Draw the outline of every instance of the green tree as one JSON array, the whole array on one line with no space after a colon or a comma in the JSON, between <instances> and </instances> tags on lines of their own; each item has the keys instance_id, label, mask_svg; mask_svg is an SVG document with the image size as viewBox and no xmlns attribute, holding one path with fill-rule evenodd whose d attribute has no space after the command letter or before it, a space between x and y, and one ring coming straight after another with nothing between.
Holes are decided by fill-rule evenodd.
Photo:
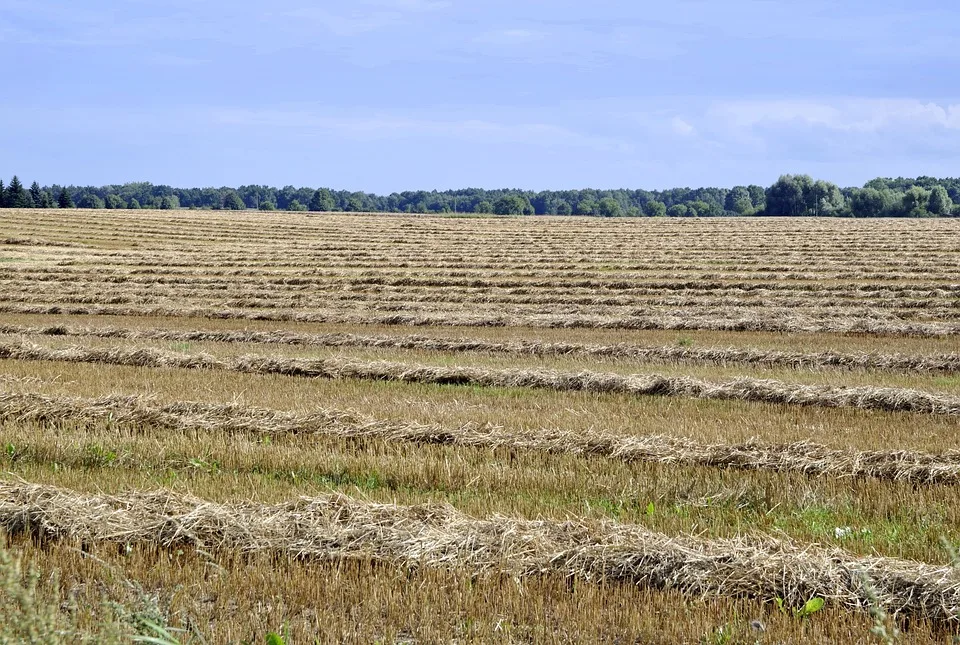
<instances>
[{"instance_id":1,"label":"green tree","mask_svg":"<svg viewBox=\"0 0 960 645\"><path fill-rule=\"evenodd\" d=\"M29 191L33 204L34 208L45 208L45 196L44 192L35 180L31 185Z\"/></svg>"},{"instance_id":2,"label":"green tree","mask_svg":"<svg viewBox=\"0 0 960 645\"><path fill-rule=\"evenodd\" d=\"M480 200L474 209L475 213L489 214L494 212L491 202L484 200Z\"/></svg>"},{"instance_id":3,"label":"green tree","mask_svg":"<svg viewBox=\"0 0 960 645\"><path fill-rule=\"evenodd\" d=\"M224 197L223 204L223 208L227 210L237 210L235 211L245 210L246 207L243 201L235 191L229 191Z\"/></svg>"},{"instance_id":4,"label":"green tree","mask_svg":"<svg viewBox=\"0 0 960 645\"><path fill-rule=\"evenodd\" d=\"M348 212L362 212L365 210L363 202L362 197L355 195L351 195L346 201L344 206L344 210Z\"/></svg>"},{"instance_id":5,"label":"green tree","mask_svg":"<svg viewBox=\"0 0 960 645\"><path fill-rule=\"evenodd\" d=\"M564 216L568 216L572 214L573 210L571 206L568 202L564 201L557 205L556 210L557 215Z\"/></svg>"},{"instance_id":6,"label":"green tree","mask_svg":"<svg viewBox=\"0 0 960 645\"><path fill-rule=\"evenodd\" d=\"M791 175L782 175L766 192L765 201L766 205L765 214L773 216L795 216L802 215L806 209L806 205L804 197L804 182L798 177ZM805 178L809 183L809 177Z\"/></svg>"},{"instance_id":7,"label":"green tree","mask_svg":"<svg viewBox=\"0 0 960 645\"><path fill-rule=\"evenodd\" d=\"M25 190L18 177L14 175L6 189L6 196L4 200L5 207L10 208L28 208L32 205L29 197L29 193Z\"/></svg>"},{"instance_id":8,"label":"green tree","mask_svg":"<svg viewBox=\"0 0 960 645\"><path fill-rule=\"evenodd\" d=\"M175 195L170 195L161 197L159 207L162 210L175 210L180 207L179 198Z\"/></svg>"},{"instance_id":9,"label":"green tree","mask_svg":"<svg viewBox=\"0 0 960 645\"><path fill-rule=\"evenodd\" d=\"M258 209L261 211L277 211L276 206L272 202L268 201L264 201L260 203Z\"/></svg>"},{"instance_id":10,"label":"green tree","mask_svg":"<svg viewBox=\"0 0 960 645\"><path fill-rule=\"evenodd\" d=\"M743 186L736 186L727 193L724 203L724 209L739 215L751 215L754 211L753 204L749 190Z\"/></svg>"},{"instance_id":11,"label":"green tree","mask_svg":"<svg viewBox=\"0 0 960 645\"><path fill-rule=\"evenodd\" d=\"M127 204L127 208L136 210L141 208L139 201L135 197L131 197Z\"/></svg>"},{"instance_id":12,"label":"green tree","mask_svg":"<svg viewBox=\"0 0 960 645\"><path fill-rule=\"evenodd\" d=\"M333 211L336 205L334 198L330 191L324 187L315 191L310 201L309 207L310 211L323 212Z\"/></svg>"},{"instance_id":13,"label":"green tree","mask_svg":"<svg viewBox=\"0 0 960 645\"><path fill-rule=\"evenodd\" d=\"M701 200L696 200L687 203L688 212L688 216L693 217L714 217L723 216L724 210L718 204Z\"/></svg>"},{"instance_id":14,"label":"green tree","mask_svg":"<svg viewBox=\"0 0 960 645\"><path fill-rule=\"evenodd\" d=\"M885 202L883 193L877 189L872 187L868 187L855 191L852 195L850 201L850 207L852 215L859 218L872 217L878 217L884 214L887 206Z\"/></svg>"},{"instance_id":15,"label":"green tree","mask_svg":"<svg viewBox=\"0 0 960 645\"><path fill-rule=\"evenodd\" d=\"M845 199L838 186L832 183L821 180L817 180L807 187L805 193L805 202L807 206L806 214L814 216L834 216L842 214L846 206Z\"/></svg>"},{"instance_id":16,"label":"green tree","mask_svg":"<svg viewBox=\"0 0 960 645\"><path fill-rule=\"evenodd\" d=\"M514 194L500 197L493 205L493 213L500 215L521 215L532 212L533 208L528 199Z\"/></svg>"},{"instance_id":17,"label":"green tree","mask_svg":"<svg viewBox=\"0 0 960 645\"><path fill-rule=\"evenodd\" d=\"M74 203L69 193L65 187L60 190L57 202L59 208L63 209L74 208Z\"/></svg>"},{"instance_id":18,"label":"green tree","mask_svg":"<svg viewBox=\"0 0 960 645\"><path fill-rule=\"evenodd\" d=\"M931 188L927 209L932 215L939 216L949 216L953 207L953 203L946 189L942 185L937 185Z\"/></svg>"},{"instance_id":19,"label":"green tree","mask_svg":"<svg viewBox=\"0 0 960 645\"><path fill-rule=\"evenodd\" d=\"M590 198L579 201L574 212L578 215L592 215L597 212L598 205L596 201Z\"/></svg>"},{"instance_id":20,"label":"green tree","mask_svg":"<svg viewBox=\"0 0 960 645\"><path fill-rule=\"evenodd\" d=\"M615 199L608 197L601 199L598 205L597 210L598 215L605 217L616 217L621 215L621 204Z\"/></svg>"},{"instance_id":21,"label":"green tree","mask_svg":"<svg viewBox=\"0 0 960 645\"><path fill-rule=\"evenodd\" d=\"M666 206L663 202L653 200L647 202L644 207L644 211L648 217L664 217L667 211Z\"/></svg>"},{"instance_id":22,"label":"green tree","mask_svg":"<svg viewBox=\"0 0 960 645\"><path fill-rule=\"evenodd\" d=\"M106 209L121 209L125 208L125 204L122 198L118 195L112 193L107 195L104 200Z\"/></svg>"},{"instance_id":23,"label":"green tree","mask_svg":"<svg viewBox=\"0 0 960 645\"><path fill-rule=\"evenodd\" d=\"M87 192L82 195L78 202L78 207L86 209L103 209L105 206L104 201L98 196L96 194Z\"/></svg>"},{"instance_id":24,"label":"green tree","mask_svg":"<svg viewBox=\"0 0 960 645\"><path fill-rule=\"evenodd\" d=\"M748 194L749 192L754 214L763 212L766 207L766 193L764 187L757 185L751 185L747 186Z\"/></svg>"},{"instance_id":25,"label":"green tree","mask_svg":"<svg viewBox=\"0 0 960 645\"><path fill-rule=\"evenodd\" d=\"M667 216L672 217L687 217L689 214L687 205L681 204L673 204L667 211Z\"/></svg>"},{"instance_id":26,"label":"green tree","mask_svg":"<svg viewBox=\"0 0 960 645\"><path fill-rule=\"evenodd\" d=\"M6 193L3 180L0 178L0 208L6 207Z\"/></svg>"},{"instance_id":27,"label":"green tree","mask_svg":"<svg viewBox=\"0 0 960 645\"><path fill-rule=\"evenodd\" d=\"M905 191L902 201L902 214L909 217L925 217L929 215L927 208L931 192L919 186L914 186Z\"/></svg>"},{"instance_id":28,"label":"green tree","mask_svg":"<svg viewBox=\"0 0 960 645\"><path fill-rule=\"evenodd\" d=\"M289 202L286 210L291 211L299 212L306 211L307 207L303 205L298 199L293 199Z\"/></svg>"}]
</instances>

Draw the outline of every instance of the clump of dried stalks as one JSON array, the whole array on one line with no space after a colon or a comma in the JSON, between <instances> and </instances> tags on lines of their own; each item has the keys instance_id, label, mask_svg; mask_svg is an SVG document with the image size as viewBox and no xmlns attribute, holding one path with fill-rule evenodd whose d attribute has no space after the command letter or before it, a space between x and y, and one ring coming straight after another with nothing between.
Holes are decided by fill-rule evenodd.
<instances>
[{"instance_id":1,"label":"clump of dried stalks","mask_svg":"<svg viewBox=\"0 0 960 645\"><path fill-rule=\"evenodd\" d=\"M627 436L595 430L566 431L555 429L510 430L491 424L465 424L457 427L384 421L336 410L318 410L305 415L233 404L212 404L193 402L161 404L139 396L116 396L93 399L45 396L36 394L0 393L0 421L30 421L47 424L108 422L121 427L264 434L314 434L351 439L368 438L400 442L541 451L557 454L592 455L627 461L801 473L839 477L868 477L924 483L957 484L960 480L960 450L939 454L902 450L855 451L834 449L807 441L784 444L771 444L754 441L738 444L706 444L687 439L660 435L646 436Z\"/></svg>"},{"instance_id":2,"label":"clump of dried stalks","mask_svg":"<svg viewBox=\"0 0 960 645\"><path fill-rule=\"evenodd\" d=\"M476 520L446 505L401 506L357 501L341 495L302 498L278 505L217 504L169 492L131 493L120 496L88 495L42 485L4 483L0 485L0 525L8 532L92 542L104 541L196 546L201 548L283 553L302 558L339 559L371 559L405 567L450 567L472 572L494 571L521 577L552 571L589 580L617 580L656 589L669 588L696 595L748 596L770 599L778 597L798 606L814 595L848 608L881 607L890 614L915 616L938 622L957 622L960 609L960 573L950 567L877 557L856 557L844 551L765 538L712 540L655 533L638 526L608 522L521 520L498 516Z\"/></svg>"},{"instance_id":3,"label":"clump of dried stalks","mask_svg":"<svg viewBox=\"0 0 960 645\"><path fill-rule=\"evenodd\" d=\"M688 377L672 377L655 374L625 375L585 371L577 373L547 370L489 369L466 367L424 366L382 361L360 362L338 359L307 359L243 356L222 360L206 354L184 354L149 348L94 348L76 347L53 349L24 342L20 343L0 343L0 359L37 360L94 363L162 368L213 369L259 374L276 374L312 378L380 380L429 384L550 389L560 391L580 391L747 401L779 404L951 415L960 415L960 398L904 388L861 386L809 386L764 379L742 378L726 382L714 383Z\"/></svg>"},{"instance_id":4,"label":"clump of dried stalks","mask_svg":"<svg viewBox=\"0 0 960 645\"><path fill-rule=\"evenodd\" d=\"M22 314L51 314L209 318L218 319L424 327L508 327L667 330L683 331L693 330L856 334L902 337L935 338L960 335L960 324L951 321L923 322L899 319L873 319L852 313L834 317L818 314L804 314L782 308L756 313L729 307L707 312L690 308L679 314L649 312L628 315L577 313L503 313L493 314L469 311L419 312L373 309L358 313L353 308L311 309L290 305L280 308L272 300L259 303L270 308L239 307L221 303L217 306L179 303L175 306L152 299L140 306L105 304L103 295L90 295L91 304L73 303L64 298L25 300L0 294L0 312Z\"/></svg>"},{"instance_id":5,"label":"clump of dried stalks","mask_svg":"<svg viewBox=\"0 0 960 645\"><path fill-rule=\"evenodd\" d=\"M209 342L270 344L337 347L392 348L452 352L481 352L549 356L575 355L620 357L647 361L755 365L798 368L835 367L862 369L878 369L902 372L960 372L960 354L953 353L932 355L876 354L857 354L834 352L803 353L743 348L694 348L678 346L653 347L624 344L602 345L559 342L521 341L498 342L467 338L442 338L417 335L365 335L346 333L313 334L284 331L176 330L158 328L146 329L133 329L118 327L74 327L63 325L36 327L17 325L0 325L0 334L16 334L157 340L180 342Z\"/></svg>"}]
</instances>

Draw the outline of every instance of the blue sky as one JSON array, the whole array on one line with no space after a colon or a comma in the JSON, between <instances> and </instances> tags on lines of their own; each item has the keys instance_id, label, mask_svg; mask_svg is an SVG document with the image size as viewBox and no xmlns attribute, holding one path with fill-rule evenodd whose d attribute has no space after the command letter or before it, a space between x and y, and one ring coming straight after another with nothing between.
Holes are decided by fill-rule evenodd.
<instances>
[{"instance_id":1,"label":"blue sky","mask_svg":"<svg viewBox=\"0 0 960 645\"><path fill-rule=\"evenodd\" d=\"M0 176L50 183L100 184L142 180L181 186L288 184L379 192L475 186L544 189L770 184L782 172L803 172L852 186L876 176L960 175L960 6L952 2L715 0L658 2L538 0L356 0L349 2L214 0L0 0Z\"/></svg>"}]
</instances>

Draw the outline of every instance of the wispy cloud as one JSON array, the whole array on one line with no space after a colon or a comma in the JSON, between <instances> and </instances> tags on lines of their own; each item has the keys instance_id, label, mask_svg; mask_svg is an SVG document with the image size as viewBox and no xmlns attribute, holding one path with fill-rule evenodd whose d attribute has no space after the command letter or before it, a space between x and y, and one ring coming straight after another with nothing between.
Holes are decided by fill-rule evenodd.
<instances>
[{"instance_id":1,"label":"wispy cloud","mask_svg":"<svg viewBox=\"0 0 960 645\"><path fill-rule=\"evenodd\" d=\"M530 43L542 40L547 37L547 33L542 31L518 28L510 28L488 31L480 34L473 39L475 42L494 45L510 45Z\"/></svg>"},{"instance_id":2,"label":"wispy cloud","mask_svg":"<svg viewBox=\"0 0 960 645\"><path fill-rule=\"evenodd\" d=\"M345 3L332 9L321 6L311 6L292 8L279 12L280 16L308 21L339 37L352 37L381 30L409 20L418 15L442 10L451 6L450 2L431 0L362 0L358 2Z\"/></svg>"},{"instance_id":3,"label":"wispy cloud","mask_svg":"<svg viewBox=\"0 0 960 645\"><path fill-rule=\"evenodd\" d=\"M296 132L298 136L330 136L368 140L402 139L412 137L428 137L484 144L512 143L535 146L580 148L600 151L607 150L627 150L630 146L615 138L586 134L564 126L541 122L511 122L493 121L480 118L466 118L420 117L385 113L356 116L329 114L307 110L268 109L264 110L234 109L218 109L212 111L213 119L221 125L277 129Z\"/></svg>"},{"instance_id":4,"label":"wispy cloud","mask_svg":"<svg viewBox=\"0 0 960 645\"><path fill-rule=\"evenodd\" d=\"M842 131L875 132L889 128L935 128L960 129L960 104L943 104L905 99L855 99L844 98L831 100L746 100L717 102L707 113L706 118L737 128L749 128L771 124L813 126Z\"/></svg>"},{"instance_id":5,"label":"wispy cloud","mask_svg":"<svg viewBox=\"0 0 960 645\"><path fill-rule=\"evenodd\" d=\"M209 59L196 58L172 54L160 53L150 55L147 59L147 62L154 65L164 67L194 67L210 63Z\"/></svg>"},{"instance_id":6,"label":"wispy cloud","mask_svg":"<svg viewBox=\"0 0 960 645\"><path fill-rule=\"evenodd\" d=\"M674 133L683 136L690 136L694 135L696 131L695 127L685 120L677 116L672 118L670 122L671 127Z\"/></svg>"}]
</instances>

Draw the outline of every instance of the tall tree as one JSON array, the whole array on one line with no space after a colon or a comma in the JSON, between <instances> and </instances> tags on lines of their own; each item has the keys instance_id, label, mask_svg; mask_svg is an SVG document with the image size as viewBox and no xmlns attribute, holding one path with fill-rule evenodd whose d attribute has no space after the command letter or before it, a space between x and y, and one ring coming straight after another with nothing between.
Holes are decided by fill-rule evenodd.
<instances>
[{"instance_id":1,"label":"tall tree","mask_svg":"<svg viewBox=\"0 0 960 645\"><path fill-rule=\"evenodd\" d=\"M953 203L946 189L940 185L936 185L932 187L928 201L927 210L932 214L936 216L950 216L953 207Z\"/></svg>"},{"instance_id":2,"label":"tall tree","mask_svg":"<svg viewBox=\"0 0 960 645\"><path fill-rule=\"evenodd\" d=\"M754 213L753 204L749 190L743 186L736 186L728 192L725 198L724 205L724 210L733 212L739 215L750 215Z\"/></svg>"},{"instance_id":3,"label":"tall tree","mask_svg":"<svg viewBox=\"0 0 960 645\"><path fill-rule=\"evenodd\" d=\"M856 191L851 195L850 205L851 211L854 217L878 217L884 214L886 206L883 194L881 191L873 187L868 187Z\"/></svg>"},{"instance_id":4,"label":"tall tree","mask_svg":"<svg viewBox=\"0 0 960 645\"><path fill-rule=\"evenodd\" d=\"M592 215L596 213L598 206L597 202L590 198L579 200L574 213L578 215Z\"/></svg>"},{"instance_id":5,"label":"tall tree","mask_svg":"<svg viewBox=\"0 0 960 645\"><path fill-rule=\"evenodd\" d=\"M803 182L793 175L782 175L766 192L766 205L765 214L773 216L795 216L803 214L806 208L804 197Z\"/></svg>"},{"instance_id":6,"label":"tall tree","mask_svg":"<svg viewBox=\"0 0 960 645\"><path fill-rule=\"evenodd\" d=\"M223 208L227 210L245 210L246 206L238 194L234 191L230 191L225 195L223 203Z\"/></svg>"},{"instance_id":7,"label":"tall tree","mask_svg":"<svg viewBox=\"0 0 960 645\"><path fill-rule=\"evenodd\" d=\"M514 194L512 195L506 195L498 199L493 205L493 213L500 215L515 215L532 214L533 208L528 199L519 195Z\"/></svg>"},{"instance_id":8,"label":"tall tree","mask_svg":"<svg viewBox=\"0 0 960 645\"><path fill-rule=\"evenodd\" d=\"M924 217L928 216L927 206L931 192L919 186L913 186L905 192L902 201L902 214L908 217Z\"/></svg>"},{"instance_id":9,"label":"tall tree","mask_svg":"<svg viewBox=\"0 0 960 645\"><path fill-rule=\"evenodd\" d=\"M845 207L845 199L836 185L822 180L817 180L808 186L805 191L805 201L807 205L806 214L814 216L832 216L841 214Z\"/></svg>"},{"instance_id":10,"label":"tall tree","mask_svg":"<svg viewBox=\"0 0 960 645\"><path fill-rule=\"evenodd\" d=\"M644 211L648 217L662 217L666 215L667 209L665 203L654 200L646 203L644 207Z\"/></svg>"},{"instance_id":11,"label":"tall tree","mask_svg":"<svg viewBox=\"0 0 960 645\"><path fill-rule=\"evenodd\" d=\"M159 208L163 210L174 210L180 208L179 198L175 195L169 195L161 198Z\"/></svg>"},{"instance_id":12,"label":"tall tree","mask_svg":"<svg viewBox=\"0 0 960 645\"><path fill-rule=\"evenodd\" d=\"M28 193L24 188L18 177L15 174L6 190L5 206L9 208L26 208L30 207L30 203Z\"/></svg>"},{"instance_id":13,"label":"tall tree","mask_svg":"<svg viewBox=\"0 0 960 645\"><path fill-rule=\"evenodd\" d=\"M38 183L35 180L30 187L29 192L35 208L46 208L45 194Z\"/></svg>"},{"instance_id":14,"label":"tall tree","mask_svg":"<svg viewBox=\"0 0 960 645\"><path fill-rule=\"evenodd\" d=\"M607 217L616 217L621 215L621 207L619 202L615 198L607 197L600 200L597 208L597 212L600 216Z\"/></svg>"},{"instance_id":15,"label":"tall tree","mask_svg":"<svg viewBox=\"0 0 960 645\"><path fill-rule=\"evenodd\" d=\"M74 208L74 203L69 192L67 191L66 187L62 187L58 197L57 203L59 208L63 209Z\"/></svg>"},{"instance_id":16,"label":"tall tree","mask_svg":"<svg viewBox=\"0 0 960 645\"><path fill-rule=\"evenodd\" d=\"M310 200L309 207L310 211L325 212L334 210L336 205L333 196L329 190L325 188L316 190Z\"/></svg>"},{"instance_id":17,"label":"tall tree","mask_svg":"<svg viewBox=\"0 0 960 645\"><path fill-rule=\"evenodd\" d=\"M766 193L764 187L757 185L749 185L747 188L750 197L754 213L761 213L766 207Z\"/></svg>"},{"instance_id":18,"label":"tall tree","mask_svg":"<svg viewBox=\"0 0 960 645\"><path fill-rule=\"evenodd\" d=\"M78 202L78 207L85 209L103 209L105 206L104 201L97 195L88 191L81 196Z\"/></svg>"}]
</instances>

